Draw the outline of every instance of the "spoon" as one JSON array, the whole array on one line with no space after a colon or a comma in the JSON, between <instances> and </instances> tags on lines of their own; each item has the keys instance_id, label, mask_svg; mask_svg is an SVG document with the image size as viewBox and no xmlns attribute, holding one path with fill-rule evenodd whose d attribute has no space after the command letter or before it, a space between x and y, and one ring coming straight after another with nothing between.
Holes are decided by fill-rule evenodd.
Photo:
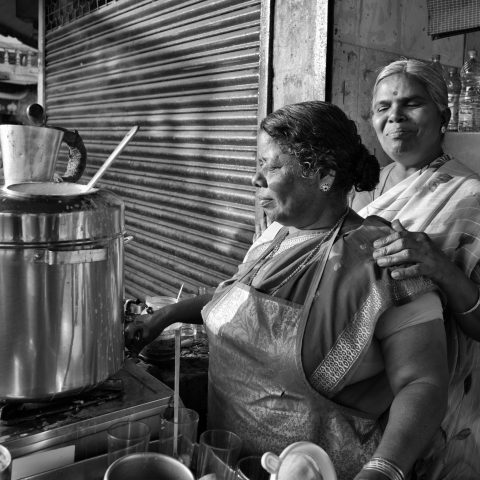
<instances>
[{"instance_id":1,"label":"spoon","mask_svg":"<svg viewBox=\"0 0 480 480\"><path fill-rule=\"evenodd\" d=\"M129 142L137 132L140 126L133 126L120 143L115 149L88 183L85 188L84 193L85 193L92 189L94 186L103 175L107 169L116 157L122 152Z\"/></svg>"}]
</instances>

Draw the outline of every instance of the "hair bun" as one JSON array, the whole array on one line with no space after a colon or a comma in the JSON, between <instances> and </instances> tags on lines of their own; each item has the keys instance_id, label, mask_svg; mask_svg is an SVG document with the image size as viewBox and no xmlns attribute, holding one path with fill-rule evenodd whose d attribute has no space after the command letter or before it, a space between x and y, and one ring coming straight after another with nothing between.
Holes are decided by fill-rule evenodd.
<instances>
[{"instance_id":1,"label":"hair bun","mask_svg":"<svg viewBox=\"0 0 480 480\"><path fill-rule=\"evenodd\" d=\"M379 163L376 157L370 153L366 147L361 143L358 148L358 157L354 174L353 185L356 191L368 191L373 190L379 181L380 167Z\"/></svg>"}]
</instances>

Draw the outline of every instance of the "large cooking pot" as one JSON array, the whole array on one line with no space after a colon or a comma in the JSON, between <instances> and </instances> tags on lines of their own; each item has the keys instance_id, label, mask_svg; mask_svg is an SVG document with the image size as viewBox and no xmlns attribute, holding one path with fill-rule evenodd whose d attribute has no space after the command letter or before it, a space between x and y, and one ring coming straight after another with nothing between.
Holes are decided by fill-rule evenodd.
<instances>
[{"instance_id":1,"label":"large cooking pot","mask_svg":"<svg viewBox=\"0 0 480 480\"><path fill-rule=\"evenodd\" d=\"M73 394L96 385L121 368L124 352L123 319L123 306L124 203L114 194L97 189L86 192L83 185L55 183L23 183L4 187L0 192L0 400L47 400L55 397Z\"/></svg>"}]
</instances>

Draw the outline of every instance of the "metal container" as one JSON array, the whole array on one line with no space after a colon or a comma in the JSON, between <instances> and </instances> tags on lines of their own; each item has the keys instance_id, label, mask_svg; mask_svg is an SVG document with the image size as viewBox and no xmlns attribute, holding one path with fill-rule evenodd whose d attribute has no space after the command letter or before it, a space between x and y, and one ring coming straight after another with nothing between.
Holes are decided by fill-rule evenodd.
<instances>
[{"instance_id":1,"label":"metal container","mask_svg":"<svg viewBox=\"0 0 480 480\"><path fill-rule=\"evenodd\" d=\"M4 179L5 185L34 181L39 182L47 182L53 179L57 158L64 135L64 132L57 129L32 126L2 124L0 128L0 143L4 168Z\"/></svg>"},{"instance_id":2,"label":"metal container","mask_svg":"<svg viewBox=\"0 0 480 480\"><path fill-rule=\"evenodd\" d=\"M41 185L35 183L5 186L0 192L0 400L48 400L55 397L73 394L96 385L121 368L124 353L123 306L124 205L122 201L111 193L96 189L84 194L81 185L50 184Z\"/></svg>"},{"instance_id":3,"label":"metal container","mask_svg":"<svg viewBox=\"0 0 480 480\"><path fill-rule=\"evenodd\" d=\"M149 452L145 453L132 453L118 459L111 464L106 471L103 480L129 480L133 478L137 478L147 480L151 479L174 480L195 480L195 478L190 470L178 460L169 456L154 452Z\"/></svg>"}]
</instances>

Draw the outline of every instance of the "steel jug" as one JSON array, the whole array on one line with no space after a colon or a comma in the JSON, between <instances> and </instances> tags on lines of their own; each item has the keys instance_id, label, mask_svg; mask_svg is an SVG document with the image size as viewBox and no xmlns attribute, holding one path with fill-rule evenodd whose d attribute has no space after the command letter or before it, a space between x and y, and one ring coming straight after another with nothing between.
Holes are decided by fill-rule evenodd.
<instances>
[{"instance_id":1,"label":"steel jug","mask_svg":"<svg viewBox=\"0 0 480 480\"><path fill-rule=\"evenodd\" d=\"M27 106L27 115L35 125L20 125L6 124L0 125L0 142L5 186L27 182L48 182L55 181L76 182L81 176L86 166L86 151L83 141L77 131L72 131L56 126L46 126L43 108L37 104ZM55 170L62 141L68 146L69 156L66 171L62 177L55 177Z\"/></svg>"},{"instance_id":2,"label":"steel jug","mask_svg":"<svg viewBox=\"0 0 480 480\"><path fill-rule=\"evenodd\" d=\"M61 130L43 127L4 124L0 126L0 139L4 172L4 182L6 186L26 182L44 182L53 181L56 162L64 134Z\"/></svg>"}]
</instances>

